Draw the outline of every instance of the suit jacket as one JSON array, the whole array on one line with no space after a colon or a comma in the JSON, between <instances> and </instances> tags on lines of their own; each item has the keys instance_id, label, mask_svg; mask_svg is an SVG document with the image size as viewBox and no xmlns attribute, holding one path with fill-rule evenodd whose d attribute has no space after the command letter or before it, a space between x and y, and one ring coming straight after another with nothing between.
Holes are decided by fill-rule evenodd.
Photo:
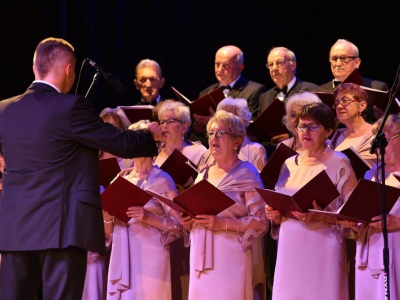
<instances>
[{"instance_id":1,"label":"suit jacket","mask_svg":"<svg viewBox=\"0 0 400 300\"><path fill-rule=\"evenodd\" d=\"M99 196L98 149L126 158L157 155L157 149L151 133L147 131L122 131L111 125L103 122L99 117L88 100L77 95L59 93L52 87L44 83L33 83L24 94L0 102L0 139L6 164L3 180L3 192L0 198L0 251L26 251L48 249L62 249L72 245L95 252L104 253L104 234L101 205Z\"/></svg>"},{"instance_id":2,"label":"suit jacket","mask_svg":"<svg viewBox=\"0 0 400 300\"><path fill-rule=\"evenodd\" d=\"M365 84L366 87L375 89L383 91L387 91L388 90L388 86L386 83L371 79L367 78L363 78L363 80ZM333 86L332 81L330 81L320 86L313 91L317 92L331 93L333 92L335 88Z\"/></svg>"},{"instance_id":3,"label":"suit jacket","mask_svg":"<svg viewBox=\"0 0 400 300\"><path fill-rule=\"evenodd\" d=\"M242 98L247 100L249 109L252 114L253 118L258 115L258 111L259 99L260 95L266 91L265 86L255 82L249 80L241 76L230 91L228 95L233 98ZM209 93L221 85L219 83L215 83L207 88L200 92L200 97L208 93Z\"/></svg>"},{"instance_id":4,"label":"suit jacket","mask_svg":"<svg viewBox=\"0 0 400 300\"><path fill-rule=\"evenodd\" d=\"M314 84L309 82L305 82L300 79L297 76L296 79L295 83L286 96L283 101L286 102L289 97L298 92L301 90L306 91L310 91L318 87ZM275 87L266 92L260 96L259 105L259 114L265 110L268 105L270 105L275 98L276 97L275 92Z\"/></svg>"}]
</instances>

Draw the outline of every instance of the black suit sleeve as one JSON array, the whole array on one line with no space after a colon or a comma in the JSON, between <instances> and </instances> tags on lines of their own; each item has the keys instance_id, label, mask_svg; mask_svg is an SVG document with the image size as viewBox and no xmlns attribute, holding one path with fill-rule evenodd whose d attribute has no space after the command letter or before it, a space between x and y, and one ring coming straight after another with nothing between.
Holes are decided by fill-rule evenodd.
<instances>
[{"instance_id":1,"label":"black suit sleeve","mask_svg":"<svg viewBox=\"0 0 400 300\"><path fill-rule=\"evenodd\" d=\"M157 156L157 148L151 133L146 130L137 131L125 130L121 130L108 123L104 123L95 112L90 102L82 97L78 97L70 111L70 122L69 126L72 135L76 142L83 146L99 150L103 150L119 157L126 158L150 156Z\"/></svg>"}]
</instances>

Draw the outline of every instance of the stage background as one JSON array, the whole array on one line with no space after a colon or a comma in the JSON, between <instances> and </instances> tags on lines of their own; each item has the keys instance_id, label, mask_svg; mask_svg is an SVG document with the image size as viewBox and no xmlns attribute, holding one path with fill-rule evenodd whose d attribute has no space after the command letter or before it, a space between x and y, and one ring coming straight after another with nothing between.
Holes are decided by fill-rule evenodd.
<instances>
[{"instance_id":1,"label":"stage background","mask_svg":"<svg viewBox=\"0 0 400 300\"><path fill-rule=\"evenodd\" d=\"M34 78L32 71L32 59L34 50L39 41L50 36L61 37L67 40L75 47L77 56L77 76L84 58L90 58L125 84L128 91L123 94L118 93L101 78L88 97L98 111L108 106L133 105L138 94L132 83L135 65L143 58L155 59L161 65L166 83L160 94L165 98L174 96L169 86L174 86L190 99L195 99L200 91L216 81L214 74L214 57L216 50L222 46L232 44L241 48L244 52L245 64L244 76L270 87L274 86L265 67L267 53L272 46L286 46L296 54L298 63L297 75L304 80L320 84L332 79L328 58L330 46L339 38L349 39L359 47L362 62L360 71L363 76L387 82L391 87L400 61L398 53L400 45L398 9L382 1L313 2L299 1L293 4L288 1L274 2L270 1L208 0L197 1L157 0L108 0L19 1L3 1L0 5L0 100L24 92ZM92 67L85 63L78 93L84 95L88 89L95 71Z\"/></svg>"}]
</instances>

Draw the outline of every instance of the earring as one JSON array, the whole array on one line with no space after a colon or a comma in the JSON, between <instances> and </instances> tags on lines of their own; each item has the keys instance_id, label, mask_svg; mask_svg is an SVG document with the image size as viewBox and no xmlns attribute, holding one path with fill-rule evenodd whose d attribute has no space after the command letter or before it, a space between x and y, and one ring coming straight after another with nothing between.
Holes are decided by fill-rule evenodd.
<instances>
[{"instance_id":1,"label":"earring","mask_svg":"<svg viewBox=\"0 0 400 300\"><path fill-rule=\"evenodd\" d=\"M238 146L235 145L234 148L236 151L238 148Z\"/></svg>"}]
</instances>

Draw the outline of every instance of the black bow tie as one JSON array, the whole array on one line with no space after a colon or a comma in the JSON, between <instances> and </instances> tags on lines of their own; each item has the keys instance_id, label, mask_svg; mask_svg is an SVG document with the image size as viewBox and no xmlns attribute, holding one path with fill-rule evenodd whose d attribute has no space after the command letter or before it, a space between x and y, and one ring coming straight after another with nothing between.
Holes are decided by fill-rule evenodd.
<instances>
[{"instance_id":1,"label":"black bow tie","mask_svg":"<svg viewBox=\"0 0 400 300\"><path fill-rule=\"evenodd\" d=\"M230 85L226 85L228 86L220 86L222 90L227 90L225 89L231 90L232 89Z\"/></svg>"},{"instance_id":2,"label":"black bow tie","mask_svg":"<svg viewBox=\"0 0 400 300\"><path fill-rule=\"evenodd\" d=\"M275 89L277 95L282 92L285 96L286 95L288 91L288 87L286 86L284 86L281 90L280 88L276 86Z\"/></svg>"},{"instance_id":3,"label":"black bow tie","mask_svg":"<svg viewBox=\"0 0 400 300\"><path fill-rule=\"evenodd\" d=\"M337 87L340 83L341 85L342 81L334 80L333 79L333 83L334 87Z\"/></svg>"}]
</instances>

